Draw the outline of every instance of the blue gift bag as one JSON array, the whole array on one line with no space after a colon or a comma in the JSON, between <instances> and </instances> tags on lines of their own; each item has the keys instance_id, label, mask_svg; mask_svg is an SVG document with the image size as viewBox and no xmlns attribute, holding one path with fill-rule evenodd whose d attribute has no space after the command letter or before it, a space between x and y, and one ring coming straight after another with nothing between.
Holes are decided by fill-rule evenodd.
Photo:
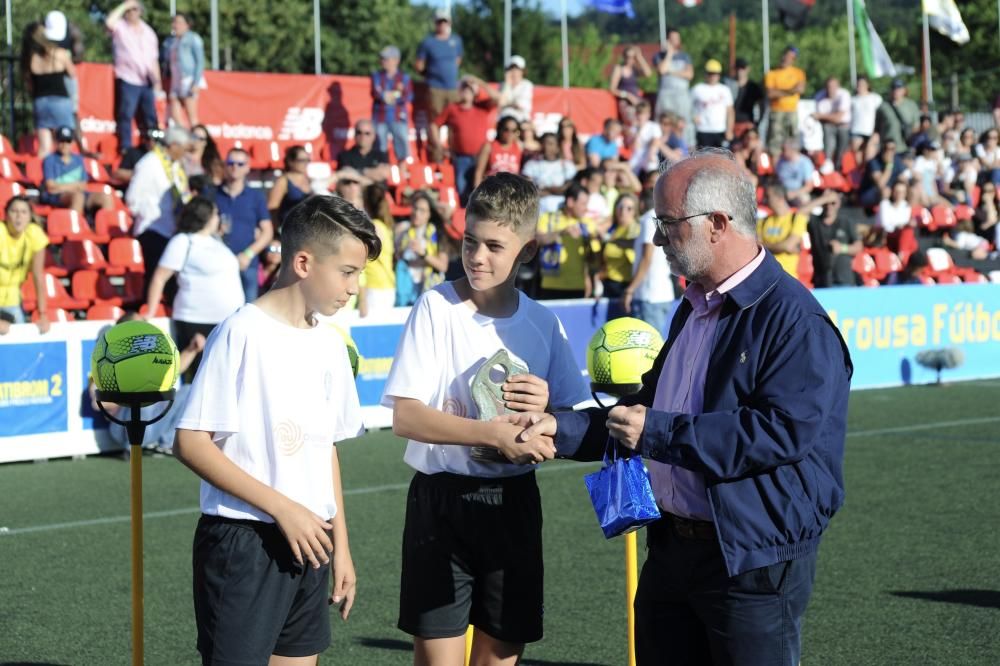
<instances>
[{"instance_id":1,"label":"blue gift bag","mask_svg":"<svg viewBox=\"0 0 1000 666\"><path fill-rule=\"evenodd\" d=\"M603 469L583 477L598 519L606 539L637 530L661 517L653 494L648 473L639 455L617 457L617 447L609 439L609 448L613 451L610 461L606 450Z\"/></svg>"}]
</instances>

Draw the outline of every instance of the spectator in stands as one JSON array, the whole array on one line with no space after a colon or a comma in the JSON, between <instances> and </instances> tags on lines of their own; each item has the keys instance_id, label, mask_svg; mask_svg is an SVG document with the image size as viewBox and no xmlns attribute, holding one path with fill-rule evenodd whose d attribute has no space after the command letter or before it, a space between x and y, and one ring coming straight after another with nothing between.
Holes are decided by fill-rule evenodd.
<instances>
[{"instance_id":1,"label":"spectator in stands","mask_svg":"<svg viewBox=\"0 0 1000 666\"><path fill-rule=\"evenodd\" d=\"M175 123L192 128L199 124L198 107L199 90L204 86L205 55L203 41L200 35L192 30L190 21L187 14L179 12L174 15L171 23L173 34L169 52L170 74L171 79L170 96L171 116Z\"/></svg>"},{"instance_id":2,"label":"spectator in stands","mask_svg":"<svg viewBox=\"0 0 1000 666\"><path fill-rule=\"evenodd\" d=\"M540 214L556 211L564 200L564 194L577 171L572 160L563 158L560 154L558 139L554 133L548 133L541 136L542 154L538 157L527 162L524 166L521 173L533 181L538 188L540 196Z\"/></svg>"},{"instance_id":3,"label":"spectator in stands","mask_svg":"<svg viewBox=\"0 0 1000 666\"><path fill-rule=\"evenodd\" d=\"M958 160L964 157L977 160L976 153L977 138L975 132L972 128L964 128L959 134L959 143L955 154L954 159Z\"/></svg>"},{"instance_id":4,"label":"spectator in stands","mask_svg":"<svg viewBox=\"0 0 1000 666\"><path fill-rule=\"evenodd\" d=\"M612 70L609 85L610 92L619 100L619 117L624 120L637 110L640 102L644 101L640 80L652 75L652 70L646 60L638 46L630 45L624 48L620 62L615 65Z\"/></svg>"},{"instance_id":5,"label":"spectator in stands","mask_svg":"<svg viewBox=\"0 0 1000 666\"><path fill-rule=\"evenodd\" d=\"M151 150L158 140L162 140L163 134L159 128L143 132L138 145L130 147L110 173L111 178L122 187L127 186L131 180L138 161ZM186 171L189 153L184 158Z\"/></svg>"},{"instance_id":6,"label":"spectator in stands","mask_svg":"<svg viewBox=\"0 0 1000 666\"><path fill-rule=\"evenodd\" d=\"M975 208L974 216L975 230L980 236L989 241L994 242L995 248L1000 249L1000 208L1000 199L997 192L997 185L991 181L986 181L981 187L979 203Z\"/></svg>"},{"instance_id":7,"label":"spectator in stands","mask_svg":"<svg viewBox=\"0 0 1000 666\"><path fill-rule=\"evenodd\" d=\"M659 164L664 161L677 161L688 155L689 151L688 146L683 137L683 120L675 114L670 112L660 113L658 120L660 128L660 134L654 145L656 162Z\"/></svg>"},{"instance_id":8,"label":"spectator in stands","mask_svg":"<svg viewBox=\"0 0 1000 666\"><path fill-rule=\"evenodd\" d=\"M283 161L284 169L282 173L275 181L268 195L268 209L275 227L279 230L282 221L289 210L307 197L312 193L311 182L306 172L310 161L309 155L302 145L294 145L286 148Z\"/></svg>"},{"instance_id":9,"label":"spectator in stands","mask_svg":"<svg viewBox=\"0 0 1000 666\"><path fill-rule=\"evenodd\" d=\"M625 162L607 160L600 165L604 172L604 182L602 191L609 202L609 206L614 207L619 195L624 194L638 195L643 189L642 183Z\"/></svg>"},{"instance_id":10,"label":"spectator in stands","mask_svg":"<svg viewBox=\"0 0 1000 666\"><path fill-rule=\"evenodd\" d=\"M735 78L726 81L734 100L734 136L738 138L742 136L744 132L751 128L756 128L763 116L766 95L764 89L758 82L751 80L749 74L750 70L748 60L739 56L735 61Z\"/></svg>"},{"instance_id":11,"label":"spectator in stands","mask_svg":"<svg viewBox=\"0 0 1000 666\"><path fill-rule=\"evenodd\" d=\"M135 220L133 231L142 248L146 274L146 289L169 239L175 234L175 212L189 197L188 179L182 164L182 159L191 144L189 131L180 127L171 127L164 134L163 145L155 144L151 150L137 162L125 196L125 200Z\"/></svg>"},{"instance_id":12,"label":"spectator in stands","mask_svg":"<svg viewBox=\"0 0 1000 666\"><path fill-rule=\"evenodd\" d=\"M220 240L220 211L212 200L200 196L192 199L184 205L178 216L175 235L168 242L153 274L148 291L146 304L149 312L155 312L160 304L166 282L176 275L178 288L173 303L171 315L172 335L179 349L186 348L198 333L207 338L218 323L234 312L247 301L241 279L241 263L226 244ZM184 379L190 382L197 370L201 358L195 357ZM254 265L254 287L257 288L257 271Z\"/></svg>"},{"instance_id":13,"label":"spectator in stands","mask_svg":"<svg viewBox=\"0 0 1000 666\"><path fill-rule=\"evenodd\" d=\"M823 134L823 145L826 159L831 160L835 169L840 169L842 155L849 147L849 140L852 115L852 99L850 93L845 89L841 87L839 80L835 77L828 77L824 89L815 95L816 109L812 116L821 123Z\"/></svg>"},{"instance_id":14,"label":"spectator in stands","mask_svg":"<svg viewBox=\"0 0 1000 666\"><path fill-rule=\"evenodd\" d=\"M216 192L215 201L222 219L223 241L238 258L241 279L246 302L253 302L258 296L258 256L270 243L275 235L263 191L246 185L246 178L250 170L250 156L243 148L233 148L227 153L225 179Z\"/></svg>"},{"instance_id":15,"label":"spectator in stands","mask_svg":"<svg viewBox=\"0 0 1000 666\"><path fill-rule=\"evenodd\" d=\"M449 103L440 114L433 119L429 136L431 147L435 153L440 154L440 128L444 126L448 127L448 138L451 161L455 171L456 185L463 206L472 189L477 157L487 139L490 114L499 101L499 95L481 80L472 76L465 76L459 85L460 98L458 102ZM478 99L479 91L485 92L486 98Z\"/></svg>"},{"instance_id":16,"label":"spectator in stands","mask_svg":"<svg viewBox=\"0 0 1000 666\"><path fill-rule=\"evenodd\" d=\"M478 154L473 184L473 188L478 186L485 177L501 172L512 173L519 173L522 160L522 149L518 139L520 129L518 121L514 117L502 116L499 120L496 127L496 138L491 142L484 143Z\"/></svg>"},{"instance_id":17,"label":"spectator in stands","mask_svg":"<svg viewBox=\"0 0 1000 666\"><path fill-rule=\"evenodd\" d=\"M575 126L571 118L564 116L559 120L557 137L562 158L573 162L577 170L585 168L587 164L586 154L582 144L578 137Z\"/></svg>"},{"instance_id":18,"label":"spectator in stands","mask_svg":"<svg viewBox=\"0 0 1000 666\"><path fill-rule=\"evenodd\" d=\"M605 169L600 166L597 167L589 167L578 172L574 180L582 186L588 193L588 200L584 216L593 222L599 236L603 236L604 232L610 228L611 224L612 203L608 201L603 192Z\"/></svg>"},{"instance_id":19,"label":"spectator in stands","mask_svg":"<svg viewBox=\"0 0 1000 666\"><path fill-rule=\"evenodd\" d=\"M542 146L537 134L534 124L529 120L525 120L520 123L520 127L519 142L522 148L522 166L530 160L534 159L540 156L542 152Z\"/></svg>"},{"instance_id":20,"label":"spectator in stands","mask_svg":"<svg viewBox=\"0 0 1000 666\"><path fill-rule=\"evenodd\" d=\"M896 150L897 143L891 139L883 139L880 154L867 162L860 186L859 201L865 208L872 208L883 198L900 177L906 168Z\"/></svg>"},{"instance_id":21,"label":"spectator in stands","mask_svg":"<svg viewBox=\"0 0 1000 666\"><path fill-rule=\"evenodd\" d=\"M936 205L950 203L941 194L938 183L946 181L949 164L945 163L940 144L934 141L928 141L919 145L917 149L919 153L914 161L912 172L914 184L915 202L922 206L929 208Z\"/></svg>"},{"instance_id":22,"label":"spectator in stands","mask_svg":"<svg viewBox=\"0 0 1000 666\"><path fill-rule=\"evenodd\" d=\"M45 157L53 151L53 133L61 127L73 128L76 124L72 99L66 85L68 79L75 81L76 74L70 51L56 45L46 37L46 25L36 22L29 25L25 30L21 54L22 74L33 100L33 117L39 143L39 156Z\"/></svg>"},{"instance_id":23,"label":"spectator in stands","mask_svg":"<svg viewBox=\"0 0 1000 666\"><path fill-rule=\"evenodd\" d=\"M399 70L400 52L397 46L386 46L379 54L382 67L371 75L371 93L373 100L372 117L378 143L378 150L388 156L390 135L394 155L397 161L404 162L409 156L409 106L413 100L413 88L410 76Z\"/></svg>"},{"instance_id":24,"label":"spectator in stands","mask_svg":"<svg viewBox=\"0 0 1000 666\"><path fill-rule=\"evenodd\" d=\"M78 26L68 21L65 14L57 9L47 13L44 21L45 35L48 40L59 47L66 49L70 54L72 63L75 65L83 61L85 51L83 34ZM79 85L77 76L68 74L63 78L72 104L74 119L72 125L81 154L88 154L82 143L79 122Z\"/></svg>"},{"instance_id":25,"label":"spectator in stands","mask_svg":"<svg viewBox=\"0 0 1000 666\"><path fill-rule=\"evenodd\" d=\"M383 247L383 251L376 260L369 261L364 268L362 295L359 296L359 309L361 317L383 313L392 309L396 301L396 278L394 270L394 254L388 249L395 247L394 219L391 212L385 184L374 183L365 188L364 195L365 210L372 222Z\"/></svg>"},{"instance_id":26,"label":"spectator in stands","mask_svg":"<svg viewBox=\"0 0 1000 666\"><path fill-rule=\"evenodd\" d=\"M512 55L505 69L504 80L500 86L498 106L499 106L499 118L511 117L520 122L530 120L532 116L533 100L533 83L525 77L526 60L520 55Z\"/></svg>"},{"instance_id":27,"label":"spectator in stands","mask_svg":"<svg viewBox=\"0 0 1000 666\"><path fill-rule=\"evenodd\" d=\"M980 164L980 180L1000 183L1000 129L994 127L983 132L975 149L975 154Z\"/></svg>"},{"instance_id":28,"label":"spectator in stands","mask_svg":"<svg viewBox=\"0 0 1000 666\"><path fill-rule=\"evenodd\" d=\"M631 282L634 263L636 239L641 231L637 215L638 211L638 199L633 193L621 194L615 202L609 233L603 245L602 256L602 268L599 276L603 287L603 297L609 298L607 320L628 315L628 311L624 307L622 300L625 290Z\"/></svg>"},{"instance_id":29,"label":"spectator in stands","mask_svg":"<svg viewBox=\"0 0 1000 666\"><path fill-rule=\"evenodd\" d=\"M113 195L105 192L88 192L86 188L88 177L83 159L80 155L73 152L74 133L71 127L60 127L55 133L57 151L45 157L42 163L43 175L44 179L41 185L40 201L47 205L74 210L81 215L88 211L113 208L114 204Z\"/></svg>"},{"instance_id":30,"label":"spectator in stands","mask_svg":"<svg viewBox=\"0 0 1000 666\"><path fill-rule=\"evenodd\" d=\"M855 150L862 149L861 143L866 143L875 131L876 119L877 112L883 101L881 95L871 90L867 77L859 76L854 96L851 101L851 117L850 134L852 139L859 142Z\"/></svg>"},{"instance_id":31,"label":"spectator in stands","mask_svg":"<svg viewBox=\"0 0 1000 666\"><path fill-rule=\"evenodd\" d=\"M828 190L809 203L811 207L822 207L822 213L811 215L808 225L814 272L813 283L816 288L856 285L856 278L851 266L854 256L863 248L854 226L849 219L841 215L842 194L834 190Z\"/></svg>"},{"instance_id":32,"label":"spectator in stands","mask_svg":"<svg viewBox=\"0 0 1000 666\"><path fill-rule=\"evenodd\" d=\"M793 206L802 206L808 201L813 185L812 179L816 169L810 158L802 153L797 139L788 139L783 143L781 154L775 166L775 173L787 195L787 202Z\"/></svg>"},{"instance_id":33,"label":"spectator in stands","mask_svg":"<svg viewBox=\"0 0 1000 666\"><path fill-rule=\"evenodd\" d=\"M756 128L751 127L745 131L742 137L733 144L732 150L735 160L743 173L756 187L759 181L759 168L761 155L763 148L759 133Z\"/></svg>"},{"instance_id":34,"label":"spectator in stands","mask_svg":"<svg viewBox=\"0 0 1000 666\"><path fill-rule=\"evenodd\" d=\"M4 222L0 227L0 336L9 332L11 324L24 323L25 317L21 297L21 287L30 272L34 284L37 302L36 307L39 314L37 325L40 333L47 333L50 327L47 305L47 293L45 271L45 249L49 243L48 238L42 228L33 222L33 213L30 200L22 195L16 195L7 201L4 211Z\"/></svg>"},{"instance_id":35,"label":"spectator in stands","mask_svg":"<svg viewBox=\"0 0 1000 666\"><path fill-rule=\"evenodd\" d=\"M705 65L705 81L697 84L691 91L692 119L695 128L697 145L701 147L721 147L733 139L735 116L733 99L729 88L721 82L722 66L720 62L710 58Z\"/></svg>"},{"instance_id":36,"label":"spectator in stands","mask_svg":"<svg viewBox=\"0 0 1000 666\"><path fill-rule=\"evenodd\" d=\"M563 208L555 212L541 215L539 219L536 239L539 245L542 279L539 298L543 300L554 299L587 298L592 294L593 281L590 272L590 264L594 255L599 251L599 242L596 237L596 225L586 215L590 195L580 183L574 183L567 189Z\"/></svg>"},{"instance_id":37,"label":"spectator in stands","mask_svg":"<svg viewBox=\"0 0 1000 666\"><path fill-rule=\"evenodd\" d=\"M899 78L891 80L890 99L882 101L877 111L875 129L883 141L891 139L895 142L897 147L906 147L907 139L917 130L921 114L916 103L908 97L905 83Z\"/></svg>"},{"instance_id":38,"label":"spectator in stands","mask_svg":"<svg viewBox=\"0 0 1000 666\"><path fill-rule=\"evenodd\" d=\"M437 8L434 13L434 32L426 36L417 47L415 69L422 74L429 88L429 104L427 114L429 120L437 118L449 103L457 101L456 89L458 85L458 74L464 52L463 42L460 36L452 34L452 29L450 12L445 8Z\"/></svg>"},{"instance_id":39,"label":"spectator in stands","mask_svg":"<svg viewBox=\"0 0 1000 666\"><path fill-rule=\"evenodd\" d=\"M664 112L672 112L685 121L685 125L690 122L691 106L689 87L694 75L692 59L682 48L681 33L675 28L668 28L666 32L666 40L661 46L661 51L654 56L653 63L659 76L658 91L655 109L657 117ZM684 137L687 142L694 137Z\"/></svg>"},{"instance_id":40,"label":"spectator in stands","mask_svg":"<svg viewBox=\"0 0 1000 666\"><path fill-rule=\"evenodd\" d=\"M132 144L132 121L138 110L140 132L159 126L155 103L155 96L162 93L162 83L159 62L159 42L153 29L142 20L143 6L136 0L125 0L111 11L106 17L105 24L112 37L116 91L116 119L120 153L124 154Z\"/></svg>"},{"instance_id":41,"label":"spectator in stands","mask_svg":"<svg viewBox=\"0 0 1000 666\"><path fill-rule=\"evenodd\" d=\"M355 169L351 167L345 167L334 173L335 189L335 194L344 199L360 210L365 210L365 206L363 194L364 188L370 185L373 181L367 178Z\"/></svg>"},{"instance_id":42,"label":"spectator in stands","mask_svg":"<svg viewBox=\"0 0 1000 666\"><path fill-rule=\"evenodd\" d=\"M650 197L648 203L649 207L639 219L640 229L634 245L635 262L633 266L632 277L622 296L622 304L625 312L649 324L665 335L674 296L674 286L667 260L662 250L655 245L653 240L656 233L655 211Z\"/></svg>"},{"instance_id":43,"label":"spectator in stands","mask_svg":"<svg viewBox=\"0 0 1000 666\"><path fill-rule=\"evenodd\" d=\"M191 131L192 142L188 152L185 156L184 167L189 176L204 175L207 186L213 189L222 184L225 174L225 165L217 145L204 124L198 124L193 127Z\"/></svg>"},{"instance_id":44,"label":"spectator in stands","mask_svg":"<svg viewBox=\"0 0 1000 666\"><path fill-rule=\"evenodd\" d=\"M656 142L663 133L659 124L652 120L652 107L648 101L642 100L635 106L636 128L631 147L631 156L629 160L629 165L634 173L640 176L645 173L656 170L659 162L656 153Z\"/></svg>"},{"instance_id":45,"label":"spectator in stands","mask_svg":"<svg viewBox=\"0 0 1000 666\"><path fill-rule=\"evenodd\" d=\"M588 165L592 167L597 167L605 160L617 160L619 155L622 132L622 122L615 118L606 118L603 124L603 130L601 134L592 136L587 142L585 148Z\"/></svg>"},{"instance_id":46,"label":"spectator in stands","mask_svg":"<svg viewBox=\"0 0 1000 666\"><path fill-rule=\"evenodd\" d=\"M779 67L768 72L765 78L765 85L770 106L769 126L767 144L769 152L773 155L777 154L787 139L798 139L799 134L797 108L801 95L805 89L807 79L804 71L795 66L799 50L794 46L789 46L783 51Z\"/></svg>"},{"instance_id":47,"label":"spectator in stands","mask_svg":"<svg viewBox=\"0 0 1000 666\"><path fill-rule=\"evenodd\" d=\"M941 239L944 247L958 252L958 256L976 261L982 261L989 258L991 245L990 241L983 238L975 232L973 222L967 219L958 220L954 228L946 229ZM964 255L961 253L969 253Z\"/></svg>"},{"instance_id":48,"label":"spectator in stands","mask_svg":"<svg viewBox=\"0 0 1000 666\"><path fill-rule=\"evenodd\" d=\"M387 153L376 147L375 127L371 120L363 119L356 122L354 130L354 145L349 149L341 151L337 157L338 169L349 167L355 169L370 180L383 181L387 180L390 174L390 167Z\"/></svg>"},{"instance_id":49,"label":"spectator in stands","mask_svg":"<svg viewBox=\"0 0 1000 666\"><path fill-rule=\"evenodd\" d=\"M910 188L906 181L899 179L885 189L886 196L879 202L876 220L876 227L882 230L887 234L891 234L905 227L914 225Z\"/></svg>"},{"instance_id":50,"label":"spectator in stands","mask_svg":"<svg viewBox=\"0 0 1000 666\"><path fill-rule=\"evenodd\" d=\"M757 231L760 242L774 256L785 271L794 277L798 278L798 266L802 245L802 238L807 233L808 219L806 215L792 210L788 204L788 191L779 183L770 183L766 189L766 202L772 213L758 221Z\"/></svg>"},{"instance_id":51,"label":"spectator in stands","mask_svg":"<svg viewBox=\"0 0 1000 666\"><path fill-rule=\"evenodd\" d=\"M449 257L442 246L444 221L435 201L428 193L422 191L415 193L411 201L412 213L409 221L401 225L396 235L395 248L397 260L396 273L397 306L411 306L421 294L442 282L449 263Z\"/></svg>"}]
</instances>

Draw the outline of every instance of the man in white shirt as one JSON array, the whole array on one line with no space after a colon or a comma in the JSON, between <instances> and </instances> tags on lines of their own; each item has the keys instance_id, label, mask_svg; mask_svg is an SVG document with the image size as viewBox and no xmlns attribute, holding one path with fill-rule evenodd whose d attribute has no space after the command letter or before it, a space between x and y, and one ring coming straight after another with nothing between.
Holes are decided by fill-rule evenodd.
<instances>
[{"instance_id":1,"label":"man in white shirt","mask_svg":"<svg viewBox=\"0 0 1000 666\"><path fill-rule=\"evenodd\" d=\"M652 120L652 107L648 101L642 100L636 107L636 127L638 128L632 143L632 154L628 165L638 177L644 172L656 171L659 161L656 148L658 139L662 136L662 130L659 124Z\"/></svg>"},{"instance_id":2,"label":"man in white shirt","mask_svg":"<svg viewBox=\"0 0 1000 666\"><path fill-rule=\"evenodd\" d=\"M506 67L504 80L500 87L499 118L510 117L514 118L519 122L529 121L532 115L533 97L533 83L524 77L524 71L526 67L526 60L521 55L512 55Z\"/></svg>"},{"instance_id":3,"label":"man in white shirt","mask_svg":"<svg viewBox=\"0 0 1000 666\"><path fill-rule=\"evenodd\" d=\"M705 81L696 85L691 91L692 109L698 147L722 147L724 143L732 140L735 116L733 98L729 87L721 83L722 64L714 59L709 59L705 66Z\"/></svg>"},{"instance_id":4,"label":"man in white shirt","mask_svg":"<svg viewBox=\"0 0 1000 666\"><path fill-rule=\"evenodd\" d=\"M664 334L675 297L673 283L666 257L653 243L653 238L656 231L655 211L651 209L640 218L640 232L635 241L635 260L632 279L624 294L623 309L632 316L642 320L651 325Z\"/></svg>"},{"instance_id":5,"label":"man in white shirt","mask_svg":"<svg viewBox=\"0 0 1000 666\"><path fill-rule=\"evenodd\" d=\"M839 168L842 155L848 148L852 116L852 101L850 93L840 86L839 80L835 77L829 77L826 82L824 90L820 91L815 97L816 107L813 117L821 123L824 138L823 142L826 158L832 160L835 168Z\"/></svg>"}]
</instances>

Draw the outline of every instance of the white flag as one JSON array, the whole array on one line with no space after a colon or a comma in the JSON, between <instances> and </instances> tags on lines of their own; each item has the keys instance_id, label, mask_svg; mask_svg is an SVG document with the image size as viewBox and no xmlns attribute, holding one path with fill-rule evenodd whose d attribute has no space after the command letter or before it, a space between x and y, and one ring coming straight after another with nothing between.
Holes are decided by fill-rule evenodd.
<instances>
[{"instance_id":1,"label":"white flag","mask_svg":"<svg viewBox=\"0 0 1000 666\"><path fill-rule=\"evenodd\" d=\"M970 34L963 21L958 8L953 0L923 0L922 4L924 13L928 16L928 25L958 44L966 44L970 39Z\"/></svg>"}]
</instances>

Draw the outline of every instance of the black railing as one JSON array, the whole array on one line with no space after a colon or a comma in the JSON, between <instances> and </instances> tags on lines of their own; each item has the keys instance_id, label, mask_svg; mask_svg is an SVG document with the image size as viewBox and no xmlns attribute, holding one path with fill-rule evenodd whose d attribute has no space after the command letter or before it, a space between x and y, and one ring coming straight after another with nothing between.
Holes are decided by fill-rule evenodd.
<instances>
[{"instance_id":1,"label":"black railing","mask_svg":"<svg viewBox=\"0 0 1000 666\"><path fill-rule=\"evenodd\" d=\"M31 132L33 128L32 111L32 103L21 74L18 54L9 50L0 54L0 131L13 143L16 150L18 138Z\"/></svg>"}]
</instances>

